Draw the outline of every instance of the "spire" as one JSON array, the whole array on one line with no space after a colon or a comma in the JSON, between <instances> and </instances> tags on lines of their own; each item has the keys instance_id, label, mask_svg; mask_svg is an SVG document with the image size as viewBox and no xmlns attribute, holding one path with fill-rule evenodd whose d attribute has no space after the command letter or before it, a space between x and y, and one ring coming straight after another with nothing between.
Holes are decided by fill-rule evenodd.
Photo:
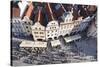
<instances>
[{"instance_id":1,"label":"spire","mask_svg":"<svg viewBox=\"0 0 100 67\"><path fill-rule=\"evenodd\" d=\"M26 16L29 18L31 17L32 12L34 8L33 4L31 3L33 2L30 2L29 7L25 15Z\"/></svg>"},{"instance_id":2,"label":"spire","mask_svg":"<svg viewBox=\"0 0 100 67\"><path fill-rule=\"evenodd\" d=\"M39 9L38 14L38 20L36 21L40 22L41 18L41 9Z\"/></svg>"},{"instance_id":3,"label":"spire","mask_svg":"<svg viewBox=\"0 0 100 67\"><path fill-rule=\"evenodd\" d=\"M48 21L48 22L54 20L54 16L50 3L46 3L46 14L48 18L47 17Z\"/></svg>"},{"instance_id":4,"label":"spire","mask_svg":"<svg viewBox=\"0 0 100 67\"><path fill-rule=\"evenodd\" d=\"M51 7L49 3L47 3L50 13L50 14L52 18L52 20L54 20L53 13Z\"/></svg>"},{"instance_id":5,"label":"spire","mask_svg":"<svg viewBox=\"0 0 100 67\"><path fill-rule=\"evenodd\" d=\"M65 12L67 12L63 5L61 4L60 4L62 8L64 11Z\"/></svg>"}]
</instances>

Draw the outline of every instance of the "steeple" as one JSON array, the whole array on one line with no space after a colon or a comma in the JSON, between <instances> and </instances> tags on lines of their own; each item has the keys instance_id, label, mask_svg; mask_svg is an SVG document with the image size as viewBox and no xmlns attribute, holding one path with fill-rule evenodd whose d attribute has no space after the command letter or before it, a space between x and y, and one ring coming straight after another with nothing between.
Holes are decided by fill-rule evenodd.
<instances>
[{"instance_id":1,"label":"steeple","mask_svg":"<svg viewBox=\"0 0 100 67\"><path fill-rule=\"evenodd\" d=\"M62 8L64 11L65 12L67 12L63 5L61 4L60 4Z\"/></svg>"},{"instance_id":2,"label":"steeple","mask_svg":"<svg viewBox=\"0 0 100 67\"><path fill-rule=\"evenodd\" d=\"M28 10L26 12L25 16L28 16L26 17L31 18L32 12L34 8L33 3L32 5L32 1L29 5Z\"/></svg>"},{"instance_id":3,"label":"steeple","mask_svg":"<svg viewBox=\"0 0 100 67\"><path fill-rule=\"evenodd\" d=\"M46 6L46 10L48 18L48 22L49 21L55 20L54 16L50 3L47 3Z\"/></svg>"}]
</instances>

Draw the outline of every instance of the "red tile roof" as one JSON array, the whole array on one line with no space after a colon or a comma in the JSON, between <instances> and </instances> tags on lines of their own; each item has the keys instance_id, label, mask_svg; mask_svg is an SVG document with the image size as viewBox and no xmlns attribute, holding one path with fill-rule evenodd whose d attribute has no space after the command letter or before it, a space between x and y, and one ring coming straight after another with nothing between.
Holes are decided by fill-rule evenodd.
<instances>
[{"instance_id":1,"label":"red tile roof","mask_svg":"<svg viewBox=\"0 0 100 67\"><path fill-rule=\"evenodd\" d=\"M20 15L20 9L15 7L13 7L12 10L12 17L19 17Z\"/></svg>"},{"instance_id":2,"label":"red tile roof","mask_svg":"<svg viewBox=\"0 0 100 67\"><path fill-rule=\"evenodd\" d=\"M29 6L29 7L25 15L26 16L30 18L33 10L34 8L33 4L31 2Z\"/></svg>"}]
</instances>

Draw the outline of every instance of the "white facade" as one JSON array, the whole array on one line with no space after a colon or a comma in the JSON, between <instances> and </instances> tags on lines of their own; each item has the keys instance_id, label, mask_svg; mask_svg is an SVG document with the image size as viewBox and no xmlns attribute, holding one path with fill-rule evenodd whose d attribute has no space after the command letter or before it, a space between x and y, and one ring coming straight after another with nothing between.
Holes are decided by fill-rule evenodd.
<instances>
[{"instance_id":1,"label":"white facade","mask_svg":"<svg viewBox=\"0 0 100 67\"><path fill-rule=\"evenodd\" d=\"M66 23L62 22L60 23L59 36L61 35L64 36L67 34L69 35L74 27L74 24L72 23Z\"/></svg>"},{"instance_id":2,"label":"white facade","mask_svg":"<svg viewBox=\"0 0 100 67\"><path fill-rule=\"evenodd\" d=\"M34 40L45 40L46 33L45 28L46 27L42 26L39 22L37 22L31 27L32 29L32 33Z\"/></svg>"},{"instance_id":3,"label":"white facade","mask_svg":"<svg viewBox=\"0 0 100 67\"><path fill-rule=\"evenodd\" d=\"M74 33L76 33L80 31L79 29L80 25L80 21L76 20L74 21L73 22L73 26L74 26L71 32Z\"/></svg>"},{"instance_id":4,"label":"white facade","mask_svg":"<svg viewBox=\"0 0 100 67\"><path fill-rule=\"evenodd\" d=\"M82 19L82 17L79 17L78 20L74 20L73 23L73 27L74 25L72 32L72 33L76 32L76 33L82 30L81 29L80 27L82 26L80 26Z\"/></svg>"},{"instance_id":5,"label":"white facade","mask_svg":"<svg viewBox=\"0 0 100 67\"><path fill-rule=\"evenodd\" d=\"M46 31L46 40L50 39L49 38L53 39L53 40L58 38L59 34L59 26L58 21L51 21L47 24Z\"/></svg>"}]
</instances>

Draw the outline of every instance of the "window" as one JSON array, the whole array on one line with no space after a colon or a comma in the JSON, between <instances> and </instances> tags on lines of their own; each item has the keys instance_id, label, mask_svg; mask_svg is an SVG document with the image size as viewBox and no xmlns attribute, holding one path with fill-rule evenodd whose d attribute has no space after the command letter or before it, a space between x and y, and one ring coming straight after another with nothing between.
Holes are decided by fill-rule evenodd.
<instances>
[{"instance_id":1,"label":"window","mask_svg":"<svg viewBox=\"0 0 100 67\"><path fill-rule=\"evenodd\" d=\"M55 40L57 40L57 37L54 37Z\"/></svg>"},{"instance_id":2,"label":"window","mask_svg":"<svg viewBox=\"0 0 100 67\"><path fill-rule=\"evenodd\" d=\"M50 31L53 32L53 31L54 30Z\"/></svg>"},{"instance_id":3,"label":"window","mask_svg":"<svg viewBox=\"0 0 100 67\"><path fill-rule=\"evenodd\" d=\"M38 32L34 32L34 34L38 34Z\"/></svg>"},{"instance_id":4,"label":"window","mask_svg":"<svg viewBox=\"0 0 100 67\"><path fill-rule=\"evenodd\" d=\"M40 34L43 34L43 32L40 32Z\"/></svg>"},{"instance_id":5,"label":"window","mask_svg":"<svg viewBox=\"0 0 100 67\"><path fill-rule=\"evenodd\" d=\"M48 37L50 36L48 35L47 35Z\"/></svg>"},{"instance_id":6,"label":"window","mask_svg":"<svg viewBox=\"0 0 100 67\"><path fill-rule=\"evenodd\" d=\"M20 23L19 19L18 22L19 23Z\"/></svg>"},{"instance_id":7,"label":"window","mask_svg":"<svg viewBox=\"0 0 100 67\"><path fill-rule=\"evenodd\" d=\"M50 35L53 36L53 34Z\"/></svg>"},{"instance_id":8,"label":"window","mask_svg":"<svg viewBox=\"0 0 100 67\"><path fill-rule=\"evenodd\" d=\"M50 29L52 29L51 26Z\"/></svg>"},{"instance_id":9,"label":"window","mask_svg":"<svg viewBox=\"0 0 100 67\"><path fill-rule=\"evenodd\" d=\"M35 29L37 30L37 26Z\"/></svg>"},{"instance_id":10,"label":"window","mask_svg":"<svg viewBox=\"0 0 100 67\"><path fill-rule=\"evenodd\" d=\"M38 37L40 36L36 36L34 37Z\"/></svg>"},{"instance_id":11,"label":"window","mask_svg":"<svg viewBox=\"0 0 100 67\"><path fill-rule=\"evenodd\" d=\"M25 27L28 28L28 26Z\"/></svg>"},{"instance_id":12,"label":"window","mask_svg":"<svg viewBox=\"0 0 100 67\"><path fill-rule=\"evenodd\" d=\"M41 28L38 29L41 30Z\"/></svg>"},{"instance_id":13,"label":"window","mask_svg":"<svg viewBox=\"0 0 100 67\"><path fill-rule=\"evenodd\" d=\"M25 20L25 25L27 23Z\"/></svg>"},{"instance_id":14,"label":"window","mask_svg":"<svg viewBox=\"0 0 100 67\"><path fill-rule=\"evenodd\" d=\"M66 26L63 27L66 28Z\"/></svg>"},{"instance_id":15,"label":"window","mask_svg":"<svg viewBox=\"0 0 100 67\"><path fill-rule=\"evenodd\" d=\"M32 23L28 22L29 25Z\"/></svg>"},{"instance_id":16,"label":"window","mask_svg":"<svg viewBox=\"0 0 100 67\"><path fill-rule=\"evenodd\" d=\"M60 28L63 29L63 26Z\"/></svg>"},{"instance_id":17,"label":"window","mask_svg":"<svg viewBox=\"0 0 100 67\"><path fill-rule=\"evenodd\" d=\"M26 32L31 32L29 30Z\"/></svg>"},{"instance_id":18,"label":"window","mask_svg":"<svg viewBox=\"0 0 100 67\"><path fill-rule=\"evenodd\" d=\"M44 38L44 36L39 36L42 38Z\"/></svg>"}]
</instances>

